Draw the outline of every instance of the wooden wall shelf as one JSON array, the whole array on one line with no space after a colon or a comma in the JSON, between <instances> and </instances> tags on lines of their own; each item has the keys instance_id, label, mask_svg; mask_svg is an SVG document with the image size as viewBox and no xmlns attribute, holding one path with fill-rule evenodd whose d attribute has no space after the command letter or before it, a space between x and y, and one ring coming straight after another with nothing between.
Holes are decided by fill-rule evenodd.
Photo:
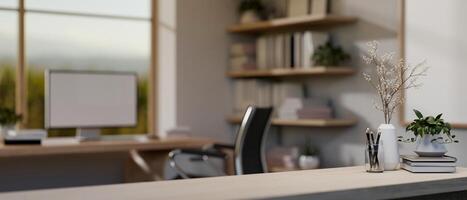
<instances>
[{"instance_id":1,"label":"wooden wall shelf","mask_svg":"<svg viewBox=\"0 0 467 200\"><path fill-rule=\"evenodd\" d=\"M271 125L276 126L284 126L305 127L348 127L357 124L357 120L355 119L306 119L292 120L276 119L272 119L271 124ZM229 123L234 124L238 124L242 121L240 116L231 116L226 119Z\"/></svg>"},{"instance_id":2,"label":"wooden wall shelf","mask_svg":"<svg viewBox=\"0 0 467 200\"><path fill-rule=\"evenodd\" d=\"M315 67L308 69L283 69L261 70L251 70L233 71L227 72L227 76L231 78L261 78L280 77L303 76L317 76L340 75L350 75L355 73L357 71L351 67L319 67Z\"/></svg>"},{"instance_id":3,"label":"wooden wall shelf","mask_svg":"<svg viewBox=\"0 0 467 200\"><path fill-rule=\"evenodd\" d=\"M257 22L255 23L241 24L233 25L226 30L231 33L260 33L265 32L285 30L296 29L309 29L321 27L326 26L332 26L345 24L349 23L353 23L357 21L357 17L345 16L328 15L324 16L308 16L288 18L283 18L266 21Z\"/></svg>"}]
</instances>

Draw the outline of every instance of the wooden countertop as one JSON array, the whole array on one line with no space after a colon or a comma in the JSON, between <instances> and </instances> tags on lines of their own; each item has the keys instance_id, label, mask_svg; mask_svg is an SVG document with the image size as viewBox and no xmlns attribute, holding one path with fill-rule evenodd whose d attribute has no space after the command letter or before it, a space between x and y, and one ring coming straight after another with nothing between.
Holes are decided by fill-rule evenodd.
<instances>
[{"instance_id":1,"label":"wooden countertop","mask_svg":"<svg viewBox=\"0 0 467 200\"><path fill-rule=\"evenodd\" d=\"M35 145L6 145L0 144L0 158L5 157L33 156L63 154L86 153L115 152L133 150L165 150L177 148L198 148L208 144L213 143L213 140L197 138L180 137L180 138L157 139L135 140L112 140L92 141L82 142L78 144L68 144L47 146Z\"/></svg>"},{"instance_id":2,"label":"wooden countertop","mask_svg":"<svg viewBox=\"0 0 467 200\"><path fill-rule=\"evenodd\" d=\"M6 193L0 194L0 199L21 200L35 199L39 200L58 199L111 199L116 200L125 199L259 199L375 199L398 198L432 194L467 190L467 168L458 168L457 173L445 174L436 173L414 174L403 170L386 172L379 174L366 173L363 166L351 167L276 173L249 175L183 180L100 186L20 192Z\"/></svg>"}]
</instances>

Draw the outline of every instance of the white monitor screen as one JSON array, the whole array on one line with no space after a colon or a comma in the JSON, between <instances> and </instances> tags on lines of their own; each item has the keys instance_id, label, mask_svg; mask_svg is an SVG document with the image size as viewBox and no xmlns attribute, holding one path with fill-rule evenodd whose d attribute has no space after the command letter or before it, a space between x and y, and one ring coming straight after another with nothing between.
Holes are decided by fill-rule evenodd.
<instances>
[{"instance_id":1,"label":"white monitor screen","mask_svg":"<svg viewBox=\"0 0 467 200\"><path fill-rule=\"evenodd\" d=\"M46 127L52 128L107 127L118 127L135 126L137 122L137 77L135 73L105 72L60 71L46 71Z\"/></svg>"}]
</instances>

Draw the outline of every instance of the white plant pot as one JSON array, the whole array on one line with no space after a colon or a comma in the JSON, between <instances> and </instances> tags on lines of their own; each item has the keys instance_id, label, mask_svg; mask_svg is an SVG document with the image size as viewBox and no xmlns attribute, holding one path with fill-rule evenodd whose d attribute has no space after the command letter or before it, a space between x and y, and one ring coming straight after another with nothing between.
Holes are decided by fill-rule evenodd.
<instances>
[{"instance_id":1,"label":"white plant pot","mask_svg":"<svg viewBox=\"0 0 467 200\"><path fill-rule=\"evenodd\" d=\"M381 124L378 128L378 132L382 133L381 134L380 143L382 143L384 150L383 148L384 162L384 170L387 171L396 170L399 168L400 160L400 156L397 141L395 130L395 127L391 124Z\"/></svg>"},{"instance_id":2,"label":"white plant pot","mask_svg":"<svg viewBox=\"0 0 467 200\"><path fill-rule=\"evenodd\" d=\"M242 13L240 17L240 22L241 24L252 23L256 22L261 21L261 19L257 12L253 10L247 10Z\"/></svg>"},{"instance_id":3,"label":"white plant pot","mask_svg":"<svg viewBox=\"0 0 467 200\"><path fill-rule=\"evenodd\" d=\"M444 144L437 142L432 142L432 140L440 136L424 135L423 137L419 138L417 138L416 148L414 152L420 156L431 157L441 157L445 155L448 152Z\"/></svg>"},{"instance_id":4,"label":"white plant pot","mask_svg":"<svg viewBox=\"0 0 467 200\"><path fill-rule=\"evenodd\" d=\"M299 164L298 162L300 169L308 170L306 169L317 169L319 167L320 161L318 156L301 155L299 158Z\"/></svg>"}]
</instances>

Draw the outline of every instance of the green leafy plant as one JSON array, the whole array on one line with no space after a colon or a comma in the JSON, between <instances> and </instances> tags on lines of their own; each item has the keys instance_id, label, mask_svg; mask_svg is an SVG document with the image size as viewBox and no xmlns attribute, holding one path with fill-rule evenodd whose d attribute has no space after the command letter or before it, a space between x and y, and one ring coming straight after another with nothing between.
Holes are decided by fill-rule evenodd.
<instances>
[{"instance_id":1,"label":"green leafy plant","mask_svg":"<svg viewBox=\"0 0 467 200\"><path fill-rule=\"evenodd\" d=\"M346 61L350 59L350 55L343 51L343 49L339 46L333 46L329 40L326 44L319 46L313 54L312 56L312 60L314 61L316 65L329 66L338 66L341 62Z\"/></svg>"},{"instance_id":2,"label":"green leafy plant","mask_svg":"<svg viewBox=\"0 0 467 200\"><path fill-rule=\"evenodd\" d=\"M447 138L440 136L432 140L431 142L445 143L457 143L460 141L453 139L457 136L451 134L451 125L442 119L442 114L437 115L436 117L428 116L424 117L420 111L414 109L414 112L418 119L414 119L406 128L406 131L412 131L416 138L405 139L401 136L399 137L399 141L408 142L415 142L417 137L421 138L426 135L436 136L437 135L445 135Z\"/></svg>"},{"instance_id":3,"label":"green leafy plant","mask_svg":"<svg viewBox=\"0 0 467 200\"><path fill-rule=\"evenodd\" d=\"M257 12L258 14L262 14L263 10L264 12L264 7L260 0L242 0L239 5L238 10L239 13L241 14L247 11L251 11L250 10Z\"/></svg>"},{"instance_id":4,"label":"green leafy plant","mask_svg":"<svg viewBox=\"0 0 467 200\"><path fill-rule=\"evenodd\" d=\"M0 107L0 125L10 125L14 124L19 121L21 120L21 115L17 115L14 110L7 108Z\"/></svg>"}]
</instances>

